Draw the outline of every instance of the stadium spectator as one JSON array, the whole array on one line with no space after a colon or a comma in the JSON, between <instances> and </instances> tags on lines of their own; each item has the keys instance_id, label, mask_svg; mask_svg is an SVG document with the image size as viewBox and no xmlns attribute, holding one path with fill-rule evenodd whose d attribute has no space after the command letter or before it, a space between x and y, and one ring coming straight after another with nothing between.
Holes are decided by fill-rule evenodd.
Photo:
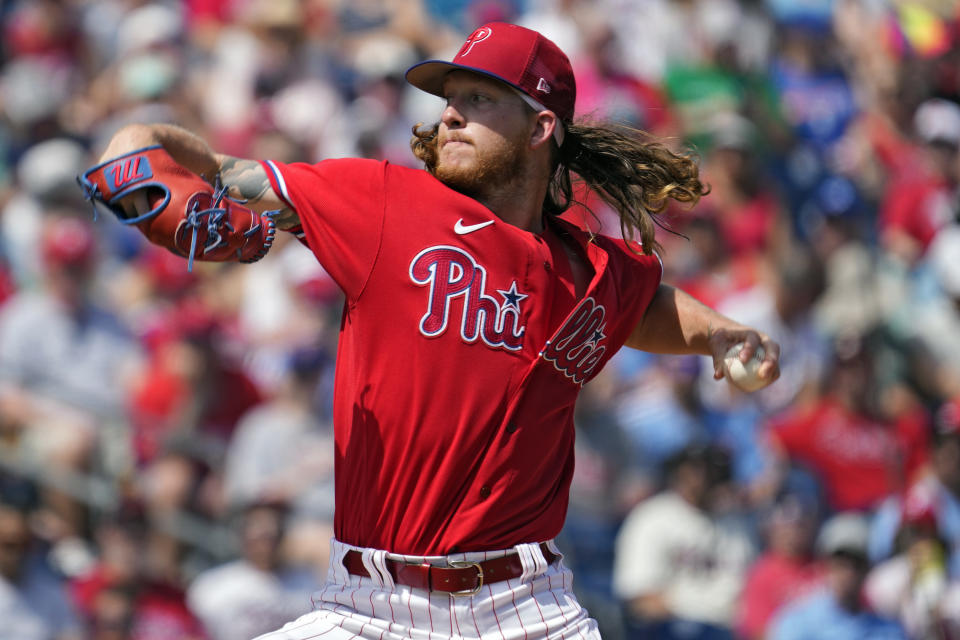
<instances>
[{"instance_id":1,"label":"stadium spectator","mask_svg":"<svg viewBox=\"0 0 960 640\"><path fill-rule=\"evenodd\" d=\"M0 621L0 640L77 640L83 638L81 628L61 579L50 566L30 529L29 516L26 506L0 500Z\"/></svg>"},{"instance_id":2,"label":"stadium spectator","mask_svg":"<svg viewBox=\"0 0 960 640\"><path fill-rule=\"evenodd\" d=\"M883 615L899 620L911 637L924 638L944 637L949 621L960 621L960 610L946 598L949 589L948 564L949 548L939 536L933 490L929 486L913 488L904 500L900 527L897 533L896 554L873 568L867 577L864 589L866 600L874 610Z\"/></svg>"},{"instance_id":3,"label":"stadium spectator","mask_svg":"<svg viewBox=\"0 0 960 640\"><path fill-rule=\"evenodd\" d=\"M253 502L242 509L238 530L241 541L241 558L207 570L198 575L187 592L187 602L191 610L202 622L212 640L248 640L281 626L286 621L298 617L312 609L310 594L321 585L314 572L304 568L285 566L283 558L284 524L288 508L281 502Z\"/></svg>"},{"instance_id":4,"label":"stadium spectator","mask_svg":"<svg viewBox=\"0 0 960 640\"><path fill-rule=\"evenodd\" d=\"M200 299L187 299L169 311L165 325L166 335L159 338L149 366L132 391L133 440L139 463L144 469L143 494L151 511L160 514L168 514L187 507L215 516L223 512L224 505L219 490L214 495L204 491L204 482L220 479L226 449L240 418L262 399L260 391L247 373L222 347L225 326L216 312Z\"/></svg>"},{"instance_id":5,"label":"stadium spectator","mask_svg":"<svg viewBox=\"0 0 960 640\"><path fill-rule=\"evenodd\" d=\"M942 227L934 238L926 255L925 265L933 282L926 281L920 276L910 295L915 311L910 322L902 310L899 324L909 349L921 352L925 357L930 379L922 388L935 397L951 397L960 392L960 259L960 219Z\"/></svg>"},{"instance_id":6,"label":"stadium spectator","mask_svg":"<svg viewBox=\"0 0 960 640\"><path fill-rule=\"evenodd\" d=\"M866 638L881 640L905 640L907 636L902 628L894 620L878 616L865 607L862 597L863 583L869 569L867 554L868 525L862 515L843 511L826 521L820 531L816 545L818 554L827 562L826 588L784 608L771 624L768 639L773 640L796 640L818 638L829 638L839 640L860 640Z\"/></svg>"},{"instance_id":7,"label":"stadium spectator","mask_svg":"<svg viewBox=\"0 0 960 640\"><path fill-rule=\"evenodd\" d=\"M896 415L887 415L872 353L873 348L863 336L844 336L835 341L831 370L825 380L821 397L812 404L792 407L771 419L769 428L773 449L780 460L779 466L793 465L804 468L821 481L830 510L867 510L877 507L886 496L907 486L923 467L928 457L928 419L922 407Z\"/></svg>"},{"instance_id":8,"label":"stadium spectator","mask_svg":"<svg viewBox=\"0 0 960 640\"><path fill-rule=\"evenodd\" d=\"M746 640L759 640L766 637L769 623L781 608L802 598L823 585L825 568L813 554L813 543L818 523L818 506L805 495L788 493L779 498L764 521L765 549L750 568L738 607L736 628L738 636Z\"/></svg>"},{"instance_id":9,"label":"stadium spectator","mask_svg":"<svg viewBox=\"0 0 960 640\"><path fill-rule=\"evenodd\" d=\"M776 250L787 222L769 176L762 170L757 149L757 127L740 114L721 112L713 116L709 129L710 151L704 161L704 174L712 188L711 197L696 215L712 217L718 224L725 246L734 260L756 259Z\"/></svg>"},{"instance_id":10,"label":"stadium spectator","mask_svg":"<svg viewBox=\"0 0 960 640\"><path fill-rule=\"evenodd\" d=\"M171 555L169 536L151 523L142 507L134 502L122 505L116 512L105 516L94 528L99 554L96 564L88 571L69 582L73 600L86 621L89 634L129 638L136 640L162 640L172 638L187 640L203 640L205 635L200 624L187 607L184 592L180 585L182 578L180 559Z\"/></svg>"},{"instance_id":11,"label":"stadium spectator","mask_svg":"<svg viewBox=\"0 0 960 640\"><path fill-rule=\"evenodd\" d=\"M902 175L895 175L883 200L879 221L882 241L888 253L908 265L913 265L926 251L939 230L948 223L956 221L959 213L955 200L960 177L960 162L957 154L960 143L960 104L940 98L931 98L919 105L914 115L913 129L921 147L915 155L917 161Z\"/></svg>"},{"instance_id":12,"label":"stadium spectator","mask_svg":"<svg viewBox=\"0 0 960 640\"><path fill-rule=\"evenodd\" d=\"M729 499L729 457L718 447L693 445L678 452L665 464L666 488L660 493L639 504L627 517L618 535L614 568L614 592L625 605L628 622L628 637L665 639L694 638L708 640L733 637L732 628L735 610L754 551L753 545L741 523L723 512Z\"/></svg>"},{"instance_id":13,"label":"stadium spectator","mask_svg":"<svg viewBox=\"0 0 960 640\"><path fill-rule=\"evenodd\" d=\"M905 493L890 496L877 510L871 524L870 544L869 548L871 561L877 563L890 557L895 552L897 533L903 528L904 518L908 513L907 505L921 504L926 506L930 512L921 514L930 519L935 526L937 535L947 545L945 549L950 575L954 577L960 576L960 399L942 405L935 415L929 469Z\"/></svg>"},{"instance_id":14,"label":"stadium spectator","mask_svg":"<svg viewBox=\"0 0 960 640\"><path fill-rule=\"evenodd\" d=\"M622 434L625 439L623 455L631 462L634 473L646 479L647 486L655 486L658 474L664 463L684 447L708 439L700 420L702 413L695 386L701 363L697 357L672 358L642 354L625 353L617 355L614 360L615 372L612 382L616 390L603 407L611 412L612 425L606 427ZM597 406L595 413L604 410Z\"/></svg>"},{"instance_id":15,"label":"stadium spectator","mask_svg":"<svg viewBox=\"0 0 960 640\"><path fill-rule=\"evenodd\" d=\"M264 501L280 501L290 504L286 532L286 552L293 560L314 566L317 571L326 572L328 546L319 542L333 537L333 481L334 449L332 428L328 421L319 419L318 380L327 370L330 357L320 348L304 347L289 355L287 369L280 387L271 399L244 414L228 447L224 464L223 491L228 508L234 509Z\"/></svg>"},{"instance_id":16,"label":"stadium spectator","mask_svg":"<svg viewBox=\"0 0 960 640\"><path fill-rule=\"evenodd\" d=\"M14 437L20 455L52 468L76 473L89 468L107 424L124 422L126 382L138 365L140 355L136 343L115 312L98 301L93 288L98 251L97 241L88 223L70 214L48 216L40 247L44 269L43 289L23 289L7 302L0 313L0 413ZM47 502L62 521L64 538L83 534L84 508L73 495L50 489Z\"/></svg>"}]
</instances>

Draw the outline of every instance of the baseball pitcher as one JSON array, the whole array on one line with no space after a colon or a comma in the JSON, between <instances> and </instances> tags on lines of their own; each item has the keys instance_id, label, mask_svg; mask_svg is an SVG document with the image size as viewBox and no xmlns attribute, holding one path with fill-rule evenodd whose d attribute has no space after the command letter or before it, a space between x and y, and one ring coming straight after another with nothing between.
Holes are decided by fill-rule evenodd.
<instances>
[{"instance_id":1,"label":"baseball pitcher","mask_svg":"<svg viewBox=\"0 0 960 640\"><path fill-rule=\"evenodd\" d=\"M314 599L315 610L264 639L535 638L598 638L597 625L577 602L561 555L552 541L562 528L574 466L574 406L578 393L623 345L652 352L712 355L717 379L728 348L742 341L744 363L761 347L766 353L758 374L767 384L778 377L779 346L764 334L734 322L661 281L662 266L656 254L655 217L671 199L694 204L705 191L692 159L610 127L574 121L575 81L569 60L555 44L533 30L494 22L473 32L452 61L426 61L408 70L409 83L446 100L438 124L415 127L411 146L425 171L365 159L334 159L312 164L246 160L217 154L192 133L168 125L132 125L115 134L99 163L80 178L89 198L164 247L192 260L255 261L269 250L276 228L292 232L306 244L346 294L335 381L336 513L329 579ZM591 234L557 217L572 201L572 172L615 209L622 221L620 239Z\"/></svg>"}]
</instances>

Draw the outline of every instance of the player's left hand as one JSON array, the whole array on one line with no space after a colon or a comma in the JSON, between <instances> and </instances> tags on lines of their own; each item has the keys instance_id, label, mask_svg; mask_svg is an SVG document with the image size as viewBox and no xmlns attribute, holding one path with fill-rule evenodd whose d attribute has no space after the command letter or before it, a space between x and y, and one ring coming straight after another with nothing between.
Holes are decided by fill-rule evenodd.
<instances>
[{"instance_id":1,"label":"player's left hand","mask_svg":"<svg viewBox=\"0 0 960 640\"><path fill-rule=\"evenodd\" d=\"M714 369L714 378L718 380L724 378L724 359L729 349L740 342L745 343L739 354L740 360L745 363L751 359L758 348L762 347L764 354L764 358L757 372L760 379L764 381L766 386L778 379L780 375L780 345L764 333L748 328L721 328L714 331L710 334L709 343Z\"/></svg>"},{"instance_id":2,"label":"player's left hand","mask_svg":"<svg viewBox=\"0 0 960 640\"><path fill-rule=\"evenodd\" d=\"M217 176L213 185L175 161L165 148L158 144L125 153L94 166L78 177L78 182L96 212L101 207L114 214L122 224L136 226L150 241L188 259L188 269L192 269L194 259L214 261L254 262L262 258L273 244L276 225L274 218L277 212L259 213L246 207L243 202L231 198Z\"/></svg>"}]
</instances>

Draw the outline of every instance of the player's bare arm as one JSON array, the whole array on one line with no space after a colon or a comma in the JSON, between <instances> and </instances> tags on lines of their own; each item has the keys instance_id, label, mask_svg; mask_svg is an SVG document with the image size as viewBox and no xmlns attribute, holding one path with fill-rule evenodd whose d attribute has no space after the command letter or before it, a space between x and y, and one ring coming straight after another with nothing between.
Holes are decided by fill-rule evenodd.
<instances>
[{"instance_id":1,"label":"player's bare arm","mask_svg":"<svg viewBox=\"0 0 960 640\"><path fill-rule=\"evenodd\" d=\"M723 360L729 348L741 342L746 343L740 358L746 362L760 346L764 349L764 360L758 372L760 378L772 382L779 377L779 344L763 333L738 323L700 302L685 292L665 284L661 284L643 317L636 326L625 344L630 347L654 353L675 354L695 354L712 356L714 364L714 378L723 378Z\"/></svg>"},{"instance_id":2,"label":"player's bare arm","mask_svg":"<svg viewBox=\"0 0 960 640\"><path fill-rule=\"evenodd\" d=\"M111 139L100 158L101 163L140 148L160 144L176 162L199 175L211 178L219 169L216 154L202 138L181 127L168 124L132 124L121 128Z\"/></svg>"},{"instance_id":3,"label":"player's bare arm","mask_svg":"<svg viewBox=\"0 0 960 640\"><path fill-rule=\"evenodd\" d=\"M279 211L275 218L278 228L287 230L300 224L298 215L280 199L271 186L269 179L262 165L257 161L218 154L216 156L222 183L227 186L230 197L243 201L246 206L256 211Z\"/></svg>"},{"instance_id":4,"label":"player's bare arm","mask_svg":"<svg viewBox=\"0 0 960 640\"><path fill-rule=\"evenodd\" d=\"M246 201L245 206L259 213L270 211L280 211L275 217L278 228L288 229L299 224L299 218L274 191L264 170L259 162L216 153L210 147L205 140L193 133L176 125L164 124L135 124L124 127L115 134L101 156L100 163L134 150L153 145L160 144L176 162L210 182L219 174L222 184L228 187L228 194L233 198Z\"/></svg>"}]
</instances>

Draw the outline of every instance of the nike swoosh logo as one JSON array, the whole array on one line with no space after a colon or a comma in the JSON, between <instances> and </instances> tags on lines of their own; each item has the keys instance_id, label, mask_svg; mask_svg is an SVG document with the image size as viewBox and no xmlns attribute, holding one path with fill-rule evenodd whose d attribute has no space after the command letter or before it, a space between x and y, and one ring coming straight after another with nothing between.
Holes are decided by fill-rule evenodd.
<instances>
[{"instance_id":1,"label":"nike swoosh logo","mask_svg":"<svg viewBox=\"0 0 960 640\"><path fill-rule=\"evenodd\" d=\"M485 222L469 225L464 225L461 217L454 225L454 231L460 235L468 234L472 232L493 224L496 221L490 220Z\"/></svg>"}]
</instances>

